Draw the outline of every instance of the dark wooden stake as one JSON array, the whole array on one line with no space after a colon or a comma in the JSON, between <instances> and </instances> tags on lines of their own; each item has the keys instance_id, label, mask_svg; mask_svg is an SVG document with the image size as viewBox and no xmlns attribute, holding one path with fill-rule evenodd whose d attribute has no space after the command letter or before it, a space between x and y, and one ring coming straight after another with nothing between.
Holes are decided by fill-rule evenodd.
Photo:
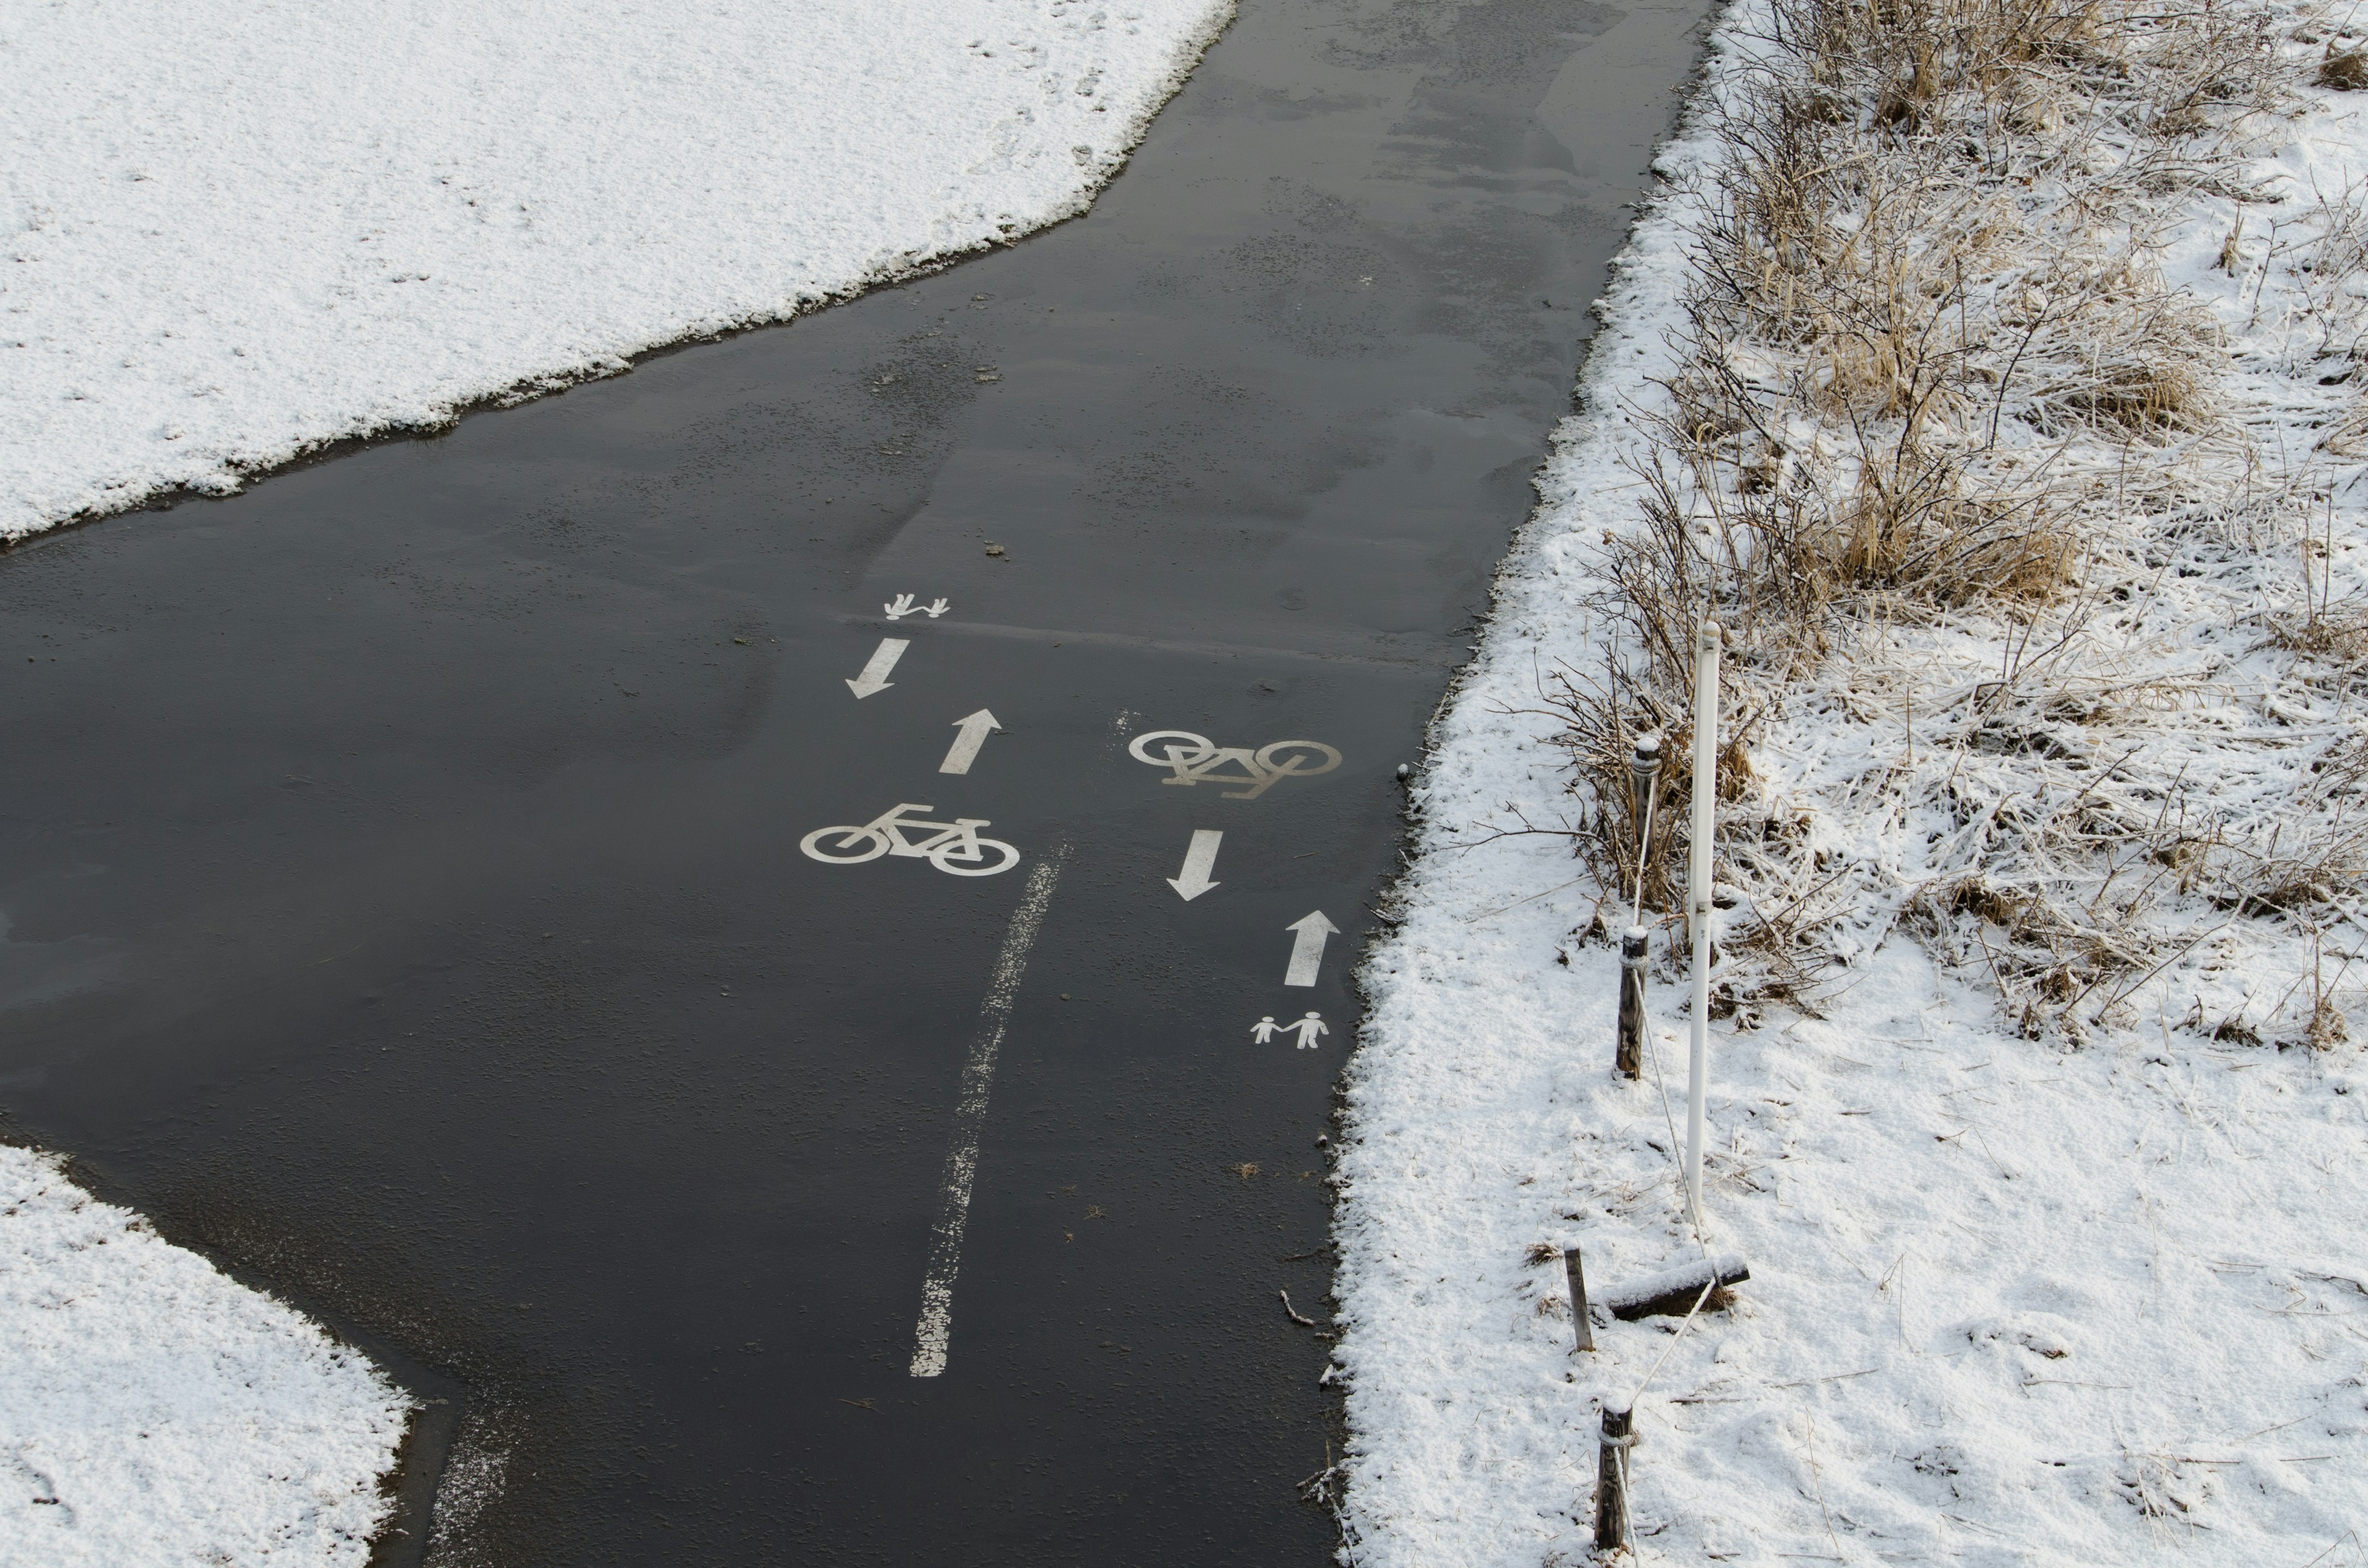
<instances>
[{"instance_id":1,"label":"dark wooden stake","mask_svg":"<svg viewBox=\"0 0 2368 1568\"><path fill-rule=\"evenodd\" d=\"M1628 1549L1630 1527L1626 1469L1627 1452L1634 1443L1631 1411L1606 1406L1602 1411L1593 1543L1599 1552Z\"/></svg>"},{"instance_id":2,"label":"dark wooden stake","mask_svg":"<svg viewBox=\"0 0 2368 1568\"><path fill-rule=\"evenodd\" d=\"M1593 1352L1596 1348L1592 1336L1589 1309L1579 1248L1574 1246L1565 1251L1564 1257L1576 1329L1575 1352Z\"/></svg>"},{"instance_id":3,"label":"dark wooden stake","mask_svg":"<svg viewBox=\"0 0 2368 1568\"><path fill-rule=\"evenodd\" d=\"M1645 1023L1645 990L1648 932L1644 926L1631 926L1622 936L1615 1072L1634 1081L1641 1077L1641 1053Z\"/></svg>"}]
</instances>

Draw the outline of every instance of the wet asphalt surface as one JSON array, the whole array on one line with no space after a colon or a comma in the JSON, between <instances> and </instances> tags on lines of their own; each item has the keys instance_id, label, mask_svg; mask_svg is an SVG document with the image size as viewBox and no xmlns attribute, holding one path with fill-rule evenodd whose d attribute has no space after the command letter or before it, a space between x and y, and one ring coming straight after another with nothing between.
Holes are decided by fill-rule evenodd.
<instances>
[{"instance_id":1,"label":"wet asphalt surface","mask_svg":"<svg viewBox=\"0 0 2368 1568\"><path fill-rule=\"evenodd\" d=\"M1401 764L1461 659L1589 332L1587 313L1691 57L1701 6L1252 0L1089 216L1008 250L780 328L654 358L625 377L276 476L240 497L111 520L1 557L0 1130L73 1152L81 1177L367 1346L430 1401L381 1562L451 1564L1324 1562L1335 1526L1297 1491L1341 1440L1325 1339L1284 1314L1329 1315L1325 1134L1357 1006L1348 981L1400 843ZM1061 866L1003 1022L939 1377L910 1371L961 1088L1015 908L1048 861ZM800 841L910 804L1017 850L1008 872L955 875L923 855L826 864ZM1128 749L1157 730L1245 752L1292 739L1338 750L1338 767L1268 778L1237 758L1187 786ZM1295 921L1319 910L1334 926L1312 986L1284 986ZM1216 831L1215 888L1188 903L1170 888L1195 833ZM962 718L995 715L968 773L939 771ZM1330 1029L1310 1051L1251 1028L1313 1010ZM907 643L879 692L848 689L887 637Z\"/></svg>"}]
</instances>

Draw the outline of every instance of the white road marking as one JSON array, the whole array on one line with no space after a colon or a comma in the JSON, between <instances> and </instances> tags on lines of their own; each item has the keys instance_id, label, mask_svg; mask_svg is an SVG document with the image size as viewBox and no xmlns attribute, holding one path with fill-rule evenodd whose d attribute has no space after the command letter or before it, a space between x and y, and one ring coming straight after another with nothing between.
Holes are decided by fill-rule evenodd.
<instances>
[{"instance_id":1,"label":"white road marking","mask_svg":"<svg viewBox=\"0 0 2368 1568\"><path fill-rule=\"evenodd\" d=\"M940 774L965 775L974 763L988 731L1000 731L1002 727L989 710L983 709L955 722L960 732L939 767Z\"/></svg>"},{"instance_id":2,"label":"white road marking","mask_svg":"<svg viewBox=\"0 0 2368 1568\"><path fill-rule=\"evenodd\" d=\"M1275 741L1254 751L1245 747L1222 747L1195 733L1170 730L1146 733L1130 742L1129 754L1142 762L1172 769L1163 784L1192 787L1202 781L1249 785L1247 790L1224 791L1226 799L1257 799L1282 778L1325 774L1339 767L1342 754L1329 744L1304 740ZM1216 771L1228 764L1243 770L1235 775Z\"/></svg>"},{"instance_id":3,"label":"white road marking","mask_svg":"<svg viewBox=\"0 0 2368 1568\"><path fill-rule=\"evenodd\" d=\"M1338 930L1319 909L1284 928L1296 934L1283 984L1287 986L1311 987L1316 984L1322 959L1328 937Z\"/></svg>"},{"instance_id":4,"label":"white road marking","mask_svg":"<svg viewBox=\"0 0 2368 1568\"><path fill-rule=\"evenodd\" d=\"M910 642L905 639L883 638L858 677L847 680L846 684L859 700L894 685L887 677Z\"/></svg>"},{"instance_id":5,"label":"white road marking","mask_svg":"<svg viewBox=\"0 0 2368 1568\"><path fill-rule=\"evenodd\" d=\"M1220 884L1209 878L1223 837L1222 830L1194 830L1179 876L1165 880L1188 903Z\"/></svg>"},{"instance_id":6,"label":"white road marking","mask_svg":"<svg viewBox=\"0 0 2368 1568\"><path fill-rule=\"evenodd\" d=\"M942 1375L948 1360L952 1294L978 1162L981 1139L996 1062L1025 966L1070 846L1061 844L1034 868L1008 926L981 1009L981 1024L964 1065L955 1104L954 1129L944 1168L939 1215L932 1233L910 1374L918 1378Z\"/></svg>"},{"instance_id":7,"label":"white road marking","mask_svg":"<svg viewBox=\"0 0 2368 1568\"><path fill-rule=\"evenodd\" d=\"M882 610L889 619L900 619L908 614L922 613L934 619L945 614L951 607L949 601L941 596L927 606L916 605L914 594L907 592L898 594L893 602L883 604Z\"/></svg>"},{"instance_id":8,"label":"white road marking","mask_svg":"<svg viewBox=\"0 0 2368 1568\"><path fill-rule=\"evenodd\" d=\"M951 823L929 821L907 815L934 809L924 803L902 802L864 825L840 824L816 829L801 839L801 851L811 858L832 864L860 864L888 856L928 858L939 870L960 876L997 875L1019 862L1019 850L1006 842L980 836L977 830L992 824L987 819L956 819ZM908 831L926 831L928 835L916 841L905 836Z\"/></svg>"},{"instance_id":9,"label":"white road marking","mask_svg":"<svg viewBox=\"0 0 2368 1568\"><path fill-rule=\"evenodd\" d=\"M1111 728L1101 747L1102 756L1108 756L1113 752L1118 743L1123 739L1133 722L1141 716L1129 709L1121 708L1117 714Z\"/></svg>"}]
</instances>

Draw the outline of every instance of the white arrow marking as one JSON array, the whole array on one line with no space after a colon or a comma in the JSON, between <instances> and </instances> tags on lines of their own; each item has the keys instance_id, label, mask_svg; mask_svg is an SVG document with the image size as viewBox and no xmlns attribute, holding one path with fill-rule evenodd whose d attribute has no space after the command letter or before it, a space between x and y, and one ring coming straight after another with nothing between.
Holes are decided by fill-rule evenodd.
<instances>
[{"instance_id":1,"label":"white arrow marking","mask_svg":"<svg viewBox=\"0 0 2368 1568\"><path fill-rule=\"evenodd\" d=\"M1180 876L1165 880L1188 903L1220 884L1209 878L1223 837L1222 830L1195 830L1184 859Z\"/></svg>"},{"instance_id":2,"label":"white arrow marking","mask_svg":"<svg viewBox=\"0 0 2368 1568\"><path fill-rule=\"evenodd\" d=\"M858 677L845 682L858 699L875 694L894 684L886 678L909 645L906 640L884 638Z\"/></svg>"},{"instance_id":3,"label":"white arrow marking","mask_svg":"<svg viewBox=\"0 0 2368 1568\"><path fill-rule=\"evenodd\" d=\"M940 766L940 774L965 775L977 757L988 731L1000 731L1001 726L990 710L983 709L955 722L960 732Z\"/></svg>"},{"instance_id":4,"label":"white arrow marking","mask_svg":"<svg viewBox=\"0 0 2368 1568\"><path fill-rule=\"evenodd\" d=\"M1286 986L1311 987L1316 983L1323 955L1328 937L1338 930L1319 909L1284 928L1296 934L1284 982Z\"/></svg>"}]
</instances>

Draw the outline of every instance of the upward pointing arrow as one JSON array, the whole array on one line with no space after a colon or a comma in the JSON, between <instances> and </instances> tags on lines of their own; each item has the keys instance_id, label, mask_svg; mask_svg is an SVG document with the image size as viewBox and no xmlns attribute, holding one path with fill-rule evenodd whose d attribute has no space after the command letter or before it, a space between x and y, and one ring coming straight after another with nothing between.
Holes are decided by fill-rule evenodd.
<instances>
[{"instance_id":1,"label":"upward pointing arrow","mask_svg":"<svg viewBox=\"0 0 2368 1568\"><path fill-rule=\"evenodd\" d=\"M1219 885L1209 877L1223 837L1222 830L1194 830L1179 876L1165 880L1188 903Z\"/></svg>"},{"instance_id":2,"label":"upward pointing arrow","mask_svg":"<svg viewBox=\"0 0 2368 1568\"><path fill-rule=\"evenodd\" d=\"M1312 987L1316 983L1323 955L1329 936L1338 933L1338 929L1319 909L1285 927L1296 934L1284 982L1285 986Z\"/></svg>"},{"instance_id":3,"label":"upward pointing arrow","mask_svg":"<svg viewBox=\"0 0 2368 1568\"><path fill-rule=\"evenodd\" d=\"M858 676L846 682L858 700L873 695L894 684L886 678L909 645L906 640L883 638L873 654Z\"/></svg>"},{"instance_id":4,"label":"upward pointing arrow","mask_svg":"<svg viewBox=\"0 0 2368 1568\"><path fill-rule=\"evenodd\" d=\"M1000 730L1001 726L990 710L983 709L955 722L960 732L939 768L941 774L963 775L968 772L977 756L988 732Z\"/></svg>"}]
</instances>

